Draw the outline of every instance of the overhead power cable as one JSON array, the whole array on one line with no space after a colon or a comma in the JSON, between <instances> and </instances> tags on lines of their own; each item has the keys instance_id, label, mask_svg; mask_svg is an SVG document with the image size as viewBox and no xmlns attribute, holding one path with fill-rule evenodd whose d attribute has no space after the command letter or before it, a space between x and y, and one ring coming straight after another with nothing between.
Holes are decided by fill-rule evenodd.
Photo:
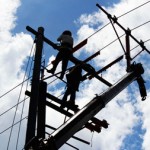
<instances>
[{"instance_id":1,"label":"overhead power cable","mask_svg":"<svg viewBox=\"0 0 150 150\"><path fill-rule=\"evenodd\" d=\"M16 125L21 122L25 119L27 119L28 116L27 116L23 118L19 121L15 123L11 126L10 126L2 131L0 133L1 134L5 132Z\"/></svg>"},{"instance_id":2,"label":"overhead power cable","mask_svg":"<svg viewBox=\"0 0 150 150\"><path fill-rule=\"evenodd\" d=\"M21 121L19 124L19 126L18 133L16 145L16 150L18 149L19 138L20 134L21 125ZM25 94L23 103L22 108L22 109L20 117L20 120L22 119L24 109L26 96ZM33 66L33 62L32 60L30 66L28 76L31 76L32 64ZM29 82L29 81L28 79L26 86L26 90L27 90ZM32 54L32 50L31 49L31 53L30 56ZM34 48L34 52L35 54L35 50ZM27 66L28 66L28 65L27 64Z\"/></svg>"},{"instance_id":3,"label":"overhead power cable","mask_svg":"<svg viewBox=\"0 0 150 150\"><path fill-rule=\"evenodd\" d=\"M147 24L150 23L150 20L146 22L132 29L132 32L134 30Z\"/></svg>"},{"instance_id":4,"label":"overhead power cable","mask_svg":"<svg viewBox=\"0 0 150 150\"><path fill-rule=\"evenodd\" d=\"M21 85L25 82L32 78L32 76L31 76L25 80L12 88L12 89L9 90L5 93L0 96L0 98L4 97L6 95ZM34 42L31 49L31 53L34 46ZM31 54L30 55L31 57Z\"/></svg>"},{"instance_id":5,"label":"overhead power cable","mask_svg":"<svg viewBox=\"0 0 150 150\"><path fill-rule=\"evenodd\" d=\"M132 11L136 11L134 10L138 9L143 6L149 3L150 1L148 1L134 8L119 16L116 18L120 18L132 12ZM86 38L88 39L100 31L106 27L110 24L110 22L108 23L101 28L99 29L95 32Z\"/></svg>"},{"instance_id":6,"label":"overhead power cable","mask_svg":"<svg viewBox=\"0 0 150 150\"><path fill-rule=\"evenodd\" d=\"M149 3L150 1L148 1L136 7L125 13L117 17L118 18L122 17L128 14L129 13L130 13L135 10L138 9L143 6Z\"/></svg>"},{"instance_id":7,"label":"overhead power cable","mask_svg":"<svg viewBox=\"0 0 150 150\"><path fill-rule=\"evenodd\" d=\"M15 89L20 86L25 82L32 78L32 76L28 78L14 87L2 95L0 97L1 99L3 97Z\"/></svg>"},{"instance_id":8,"label":"overhead power cable","mask_svg":"<svg viewBox=\"0 0 150 150\"><path fill-rule=\"evenodd\" d=\"M101 51L112 44L118 40L118 38L116 38L116 39L112 41L106 45L102 48L99 50ZM141 27L149 23L150 23L150 21L148 21L144 23L135 27L132 29L130 30L132 31ZM126 35L124 34L126 33L122 34L122 35L118 37L121 38Z\"/></svg>"},{"instance_id":9,"label":"overhead power cable","mask_svg":"<svg viewBox=\"0 0 150 150\"><path fill-rule=\"evenodd\" d=\"M26 98L15 105L8 109L2 113L1 112L0 116L2 116L6 113L13 109L15 107L23 102L29 98L28 96L27 98Z\"/></svg>"},{"instance_id":10,"label":"overhead power cable","mask_svg":"<svg viewBox=\"0 0 150 150\"><path fill-rule=\"evenodd\" d=\"M10 133L7 146L7 150L9 149L9 146L12 133L13 128L13 124L14 124L17 112L18 106L18 104L20 100L23 88L23 84L26 77L29 64L32 53L33 48L34 46L34 42L30 51L30 53L27 64L24 75L22 85L21 83L21 87L18 99L16 108L15 113L13 118L12 127L10 131Z\"/></svg>"},{"instance_id":11,"label":"overhead power cable","mask_svg":"<svg viewBox=\"0 0 150 150\"><path fill-rule=\"evenodd\" d=\"M117 38L105 46L98 51L100 52L101 51L115 42L119 39L123 37L124 35L125 37L125 33L120 36L117 34ZM144 23L137 26L131 29L131 31L135 30L149 23L150 23L150 21L146 21L148 22L144 22ZM55 75L51 75L49 76L44 78L43 80L47 79L54 76ZM57 80L57 78L55 79L48 84L50 84L56 80ZM55 73L58 74L62 72L57 72L59 73ZM68 70L71 68L66 69ZM145 40L144 42L146 42ZM123 46L123 45L122 44L122 46ZM138 44L138 46L139 46L139 45ZM137 47L137 46L136 45L136 47Z\"/></svg>"}]
</instances>

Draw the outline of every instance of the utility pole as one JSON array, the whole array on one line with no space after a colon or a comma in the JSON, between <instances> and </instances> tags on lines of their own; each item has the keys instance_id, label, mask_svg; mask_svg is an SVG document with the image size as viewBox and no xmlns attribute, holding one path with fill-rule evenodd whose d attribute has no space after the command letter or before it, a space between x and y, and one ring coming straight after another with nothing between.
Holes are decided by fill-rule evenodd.
<instances>
[{"instance_id":1,"label":"utility pole","mask_svg":"<svg viewBox=\"0 0 150 150\"><path fill-rule=\"evenodd\" d=\"M39 27L38 30L36 37L36 47L34 64L33 73L32 83L31 90L31 94L29 106L28 121L27 125L26 138L25 145L35 136L36 124L36 117L38 105L39 91L40 81L40 77L41 61L42 53L43 43L44 29L43 27Z\"/></svg>"}]
</instances>

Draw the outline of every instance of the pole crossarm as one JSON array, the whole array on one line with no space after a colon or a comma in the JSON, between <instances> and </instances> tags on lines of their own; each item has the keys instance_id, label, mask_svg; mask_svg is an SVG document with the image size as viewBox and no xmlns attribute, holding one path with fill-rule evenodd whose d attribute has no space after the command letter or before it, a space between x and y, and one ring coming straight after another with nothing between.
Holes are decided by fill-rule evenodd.
<instances>
[{"instance_id":1,"label":"pole crossarm","mask_svg":"<svg viewBox=\"0 0 150 150\"><path fill-rule=\"evenodd\" d=\"M82 69L83 69L87 72L91 74L100 81L104 83L105 84L110 87L111 85L112 87L112 84L108 82L108 81L103 78L99 76L98 76L96 72L93 72L93 69L90 68L94 68L90 65L88 65L84 64L86 65L81 65ZM43 37L43 41L44 41L55 49L57 49L59 52L59 49L57 45L45 37ZM72 55L69 59L70 59L70 61L74 63L76 65L83 63L82 62L82 61L76 58ZM35 35L38 35L38 32L31 28L32 27L27 26L26 29Z\"/></svg>"},{"instance_id":2,"label":"pole crossarm","mask_svg":"<svg viewBox=\"0 0 150 150\"><path fill-rule=\"evenodd\" d=\"M117 95L142 74L144 73L144 69L143 69L141 64L133 64L132 68L132 72L127 73L126 75L115 84L109 88L104 92L98 96L97 96L93 99L85 106L80 110L73 116L64 124L58 128L55 132L52 133L50 138L48 140L47 145L48 149L55 150L59 149L68 139L72 136L85 124L93 117L102 109L103 109L105 105L109 102Z\"/></svg>"},{"instance_id":3,"label":"pole crossarm","mask_svg":"<svg viewBox=\"0 0 150 150\"><path fill-rule=\"evenodd\" d=\"M122 30L124 30L125 33L129 35L132 39L140 45L143 50L146 50L150 55L150 51L144 46L144 44L142 40L140 41L139 41L131 34L131 30L130 33L128 29L130 28L126 29L118 22L116 17L114 16L115 17L110 16L112 15L110 14L103 8L98 4L95 5L106 14L109 19L113 20L113 22L117 24Z\"/></svg>"}]
</instances>

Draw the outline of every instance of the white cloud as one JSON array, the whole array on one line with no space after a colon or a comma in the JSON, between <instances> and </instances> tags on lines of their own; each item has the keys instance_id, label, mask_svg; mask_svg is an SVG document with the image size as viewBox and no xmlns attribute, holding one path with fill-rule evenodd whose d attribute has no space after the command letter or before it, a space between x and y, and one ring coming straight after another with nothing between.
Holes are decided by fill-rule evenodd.
<instances>
[{"instance_id":1,"label":"white cloud","mask_svg":"<svg viewBox=\"0 0 150 150\"><path fill-rule=\"evenodd\" d=\"M95 144L93 149L100 149L107 150L112 149L119 149L123 145L123 141L128 134L132 134L134 132L133 127L138 123L139 117L135 112L136 107L131 102L137 103L137 102L141 104L143 102L135 100L137 97L136 87L132 92L129 89L124 91L111 102L106 107L102 112L97 115L101 118L106 118L110 124L110 128L100 134L95 136L94 141ZM104 25L108 23L107 17L101 10L92 14L83 14L78 21L80 22L80 27L78 31L78 37L79 41L86 38L102 27ZM88 43L82 51L78 51L78 55L82 54L82 53L86 54L90 53L91 54L100 49L101 49L110 42L117 38L111 25L109 25L101 31L97 33L92 37L88 38ZM125 28L129 27L131 29L148 21L149 4L148 4L134 11L129 14L118 19L118 20ZM113 60L124 53L118 41L115 42L115 43L106 48L101 51L101 55L95 58L94 63L97 68L104 66ZM81 103L82 106L96 93L101 90L103 91L106 87L105 87L95 79L91 81L83 84L81 90L83 95L81 96L79 93L79 104ZM119 3L114 5L114 6L107 8L104 7L110 14L118 16L138 6L147 1L133 0L123 0ZM109 70L102 74L104 78L113 83L115 82L125 74L126 66L125 68L126 62L125 57L122 64L122 62L108 69ZM149 129L148 122L149 106L147 100L147 106L143 106L145 105L144 101L141 109L136 110L143 113L143 128L147 130L143 138L143 146L144 150L147 150L149 147L148 141ZM134 30L132 33L138 40L143 39L143 41L149 39L148 30L150 25L148 24L138 29ZM142 55L137 57L137 62L143 62L143 65L146 70L146 74L143 78L149 81L149 69L147 69L148 64L147 62L150 57L147 53L148 52L143 52ZM115 25L119 35L121 35L124 33L120 28ZM134 56L141 48L139 47L133 51L131 56ZM138 44L131 39L131 49ZM122 37L121 40L125 47L125 37ZM122 105L123 106L118 106L117 99ZM146 47L149 48L149 44L147 42ZM145 61L145 55L147 58ZM131 88L134 88L132 84ZM136 93L131 93L134 91Z\"/></svg>"},{"instance_id":2,"label":"white cloud","mask_svg":"<svg viewBox=\"0 0 150 150\"><path fill-rule=\"evenodd\" d=\"M23 81L24 74L24 70L22 68L24 64L25 61L27 61L27 55L28 57L32 46L33 40L30 35L28 35L24 33L17 33L13 35L11 32L15 27L17 18L16 14L17 10L20 5L21 4L19 0L0 0L0 23L1 21L0 28L0 50L1 48L0 57L0 73L1 71L0 78L0 95L1 95L8 91L15 86ZM8 95L1 98L1 103L0 107L2 111L1 112L1 113L5 111L17 103L18 97L20 91L20 87L9 93ZM0 131L2 131L8 127L12 125L12 120L15 112L15 108L10 112L12 113L7 114L6 113L4 117L1 116L1 126ZM1 143L1 147L2 149L6 149L6 148L8 140L8 136L10 131L9 129L9 133L7 130L6 134L1 134L0 137L0 141L6 143L6 144L2 145ZM19 119L21 109L20 107L18 111L17 112L18 117L17 115L18 120L16 119L17 122ZM10 146L13 150L15 144L11 145L14 141L11 140ZM23 99L24 91L22 97L21 95L21 100ZM23 92L24 90L26 88L23 88ZM8 119L5 118L10 118Z\"/></svg>"},{"instance_id":3,"label":"white cloud","mask_svg":"<svg viewBox=\"0 0 150 150\"><path fill-rule=\"evenodd\" d=\"M141 109L142 114L143 126L142 125L143 129L144 131L145 129L145 133L143 137L144 140L142 145L144 150L148 150L150 145L149 140L150 130L149 125L150 121L149 117L150 119L149 113L150 115L150 109L149 100L149 96L148 94L147 100L143 102L138 104L137 106L140 111ZM148 92L149 94L149 89Z\"/></svg>"}]
</instances>

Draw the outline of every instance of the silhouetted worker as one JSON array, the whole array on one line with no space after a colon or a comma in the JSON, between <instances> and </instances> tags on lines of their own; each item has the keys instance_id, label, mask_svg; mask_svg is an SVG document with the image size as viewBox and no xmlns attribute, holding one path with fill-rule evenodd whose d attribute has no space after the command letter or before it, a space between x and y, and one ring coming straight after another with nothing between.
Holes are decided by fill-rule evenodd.
<instances>
[{"instance_id":1,"label":"silhouetted worker","mask_svg":"<svg viewBox=\"0 0 150 150\"><path fill-rule=\"evenodd\" d=\"M60 50L57 55L55 60L53 62L53 68L50 70L48 70L49 73L53 73L53 75L55 71L57 67L57 66L61 60L62 62L62 71L60 77L62 80L65 73L68 63L69 57L70 57L72 53L71 51L73 47L73 40L71 31L67 30L65 31L58 37L57 41L59 41L61 45L60 46L59 50Z\"/></svg>"},{"instance_id":2,"label":"silhouetted worker","mask_svg":"<svg viewBox=\"0 0 150 150\"><path fill-rule=\"evenodd\" d=\"M73 67L70 71L66 76L67 80L67 89L62 99L63 102L62 105L63 108L63 104L67 101L67 98L70 94L70 98L69 102L71 105L75 105L76 91L80 90L79 89L80 80L81 82L82 80L82 69L80 65L78 66Z\"/></svg>"}]
</instances>

